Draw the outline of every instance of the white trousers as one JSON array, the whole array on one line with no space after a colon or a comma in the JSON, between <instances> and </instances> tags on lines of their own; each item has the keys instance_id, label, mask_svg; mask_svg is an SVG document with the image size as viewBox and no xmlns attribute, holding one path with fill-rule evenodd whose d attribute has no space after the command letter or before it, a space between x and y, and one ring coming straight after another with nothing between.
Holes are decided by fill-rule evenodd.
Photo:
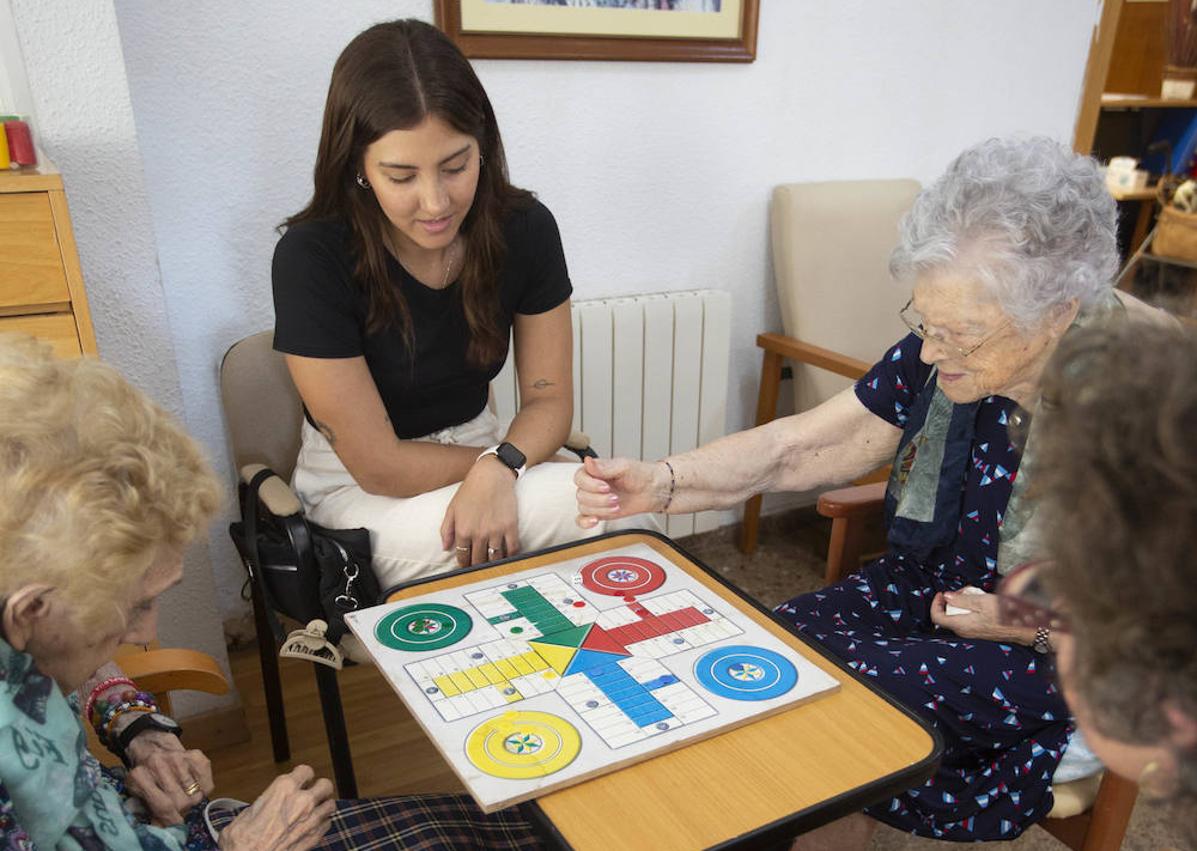
<instances>
[{"instance_id":1,"label":"white trousers","mask_svg":"<svg viewBox=\"0 0 1197 851\"><path fill-rule=\"evenodd\" d=\"M453 484L406 499L366 494L357 484L322 434L305 421L302 428L302 442L292 482L309 518L328 528L367 528L371 534L374 569L383 590L396 584L457 568L454 550L442 550L440 527L449 504L459 485ZM529 468L516 484L520 546L526 552L625 528L661 529L660 519L652 514L599 523L594 529L582 530L574 523L577 514L574 475L580 464L548 462ZM445 444L489 446L503 439L499 420L488 408L473 420L417 439Z\"/></svg>"}]
</instances>

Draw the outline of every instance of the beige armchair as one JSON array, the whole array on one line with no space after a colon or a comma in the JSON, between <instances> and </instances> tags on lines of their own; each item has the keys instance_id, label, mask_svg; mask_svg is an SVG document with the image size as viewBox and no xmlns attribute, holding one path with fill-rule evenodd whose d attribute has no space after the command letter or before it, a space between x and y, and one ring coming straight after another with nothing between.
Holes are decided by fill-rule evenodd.
<instances>
[{"instance_id":1,"label":"beige armchair","mask_svg":"<svg viewBox=\"0 0 1197 851\"><path fill-rule=\"evenodd\" d=\"M893 282L888 273L888 256L897 242L899 221L921 188L917 180L901 179L786 184L774 188L770 212L774 276L785 334L760 334L756 343L764 350L756 424L769 422L775 417L784 359L792 363L795 412L810 409L845 388L874 362L885 347L908 332L898 316L910 293ZM759 495L747 502L740 540L741 550L749 554L756 549L761 503Z\"/></svg>"}]
</instances>

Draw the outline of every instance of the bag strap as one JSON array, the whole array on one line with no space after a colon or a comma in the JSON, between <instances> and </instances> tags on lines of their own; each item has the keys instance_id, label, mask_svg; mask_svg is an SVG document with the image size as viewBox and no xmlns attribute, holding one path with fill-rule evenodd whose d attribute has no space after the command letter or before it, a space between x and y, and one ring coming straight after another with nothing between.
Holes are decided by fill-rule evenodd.
<instances>
[{"instance_id":1,"label":"bag strap","mask_svg":"<svg viewBox=\"0 0 1197 851\"><path fill-rule=\"evenodd\" d=\"M262 485L266 480L277 474L269 468L264 468L253 476L245 486L245 492L242 501L242 521L251 578L257 587L276 646L284 640L285 634L276 614L277 607L265 581L259 551L257 530L258 524L260 499L259 492Z\"/></svg>"}]
</instances>

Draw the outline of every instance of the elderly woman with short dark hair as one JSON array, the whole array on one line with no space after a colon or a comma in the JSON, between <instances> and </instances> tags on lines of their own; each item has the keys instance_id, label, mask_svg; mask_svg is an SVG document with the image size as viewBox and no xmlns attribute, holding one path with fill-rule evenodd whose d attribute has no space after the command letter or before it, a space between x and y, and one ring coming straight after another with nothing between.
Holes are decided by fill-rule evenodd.
<instances>
[{"instance_id":1,"label":"elderly woman with short dark hair","mask_svg":"<svg viewBox=\"0 0 1197 851\"><path fill-rule=\"evenodd\" d=\"M1036 490L1042 492L1044 525L1059 532L1046 540L1050 560L1024 579L1013 575L1002 590L1016 592L1024 616L1013 620L1056 627L1057 665L1063 690L1079 728L1108 767L1139 782L1147 795L1175 802L1174 825L1197 843L1197 560L1197 332L1127 325L1089 329L1066 340L1044 380L1044 400L1050 400L1038 438Z\"/></svg>"},{"instance_id":2,"label":"elderly woman with short dark hair","mask_svg":"<svg viewBox=\"0 0 1197 851\"><path fill-rule=\"evenodd\" d=\"M854 386L814 409L651 464L622 459L590 460L577 476L580 525L644 511L684 512L733 506L762 491L806 491L850 480L892 462L886 501L889 552L836 585L783 603L777 613L934 724L946 743L941 767L928 783L870 808L867 815L903 830L959 842L1013 838L1052 809L1052 782L1071 741L1073 722L1054 682L1050 631L998 622L995 586L1005 572L1038 552L1032 504L1023 496L1031 471L1040 375L1063 336L1097 316L1150 310L1110 289L1118 261L1115 239L1116 210L1095 162L1047 139L985 141L961 154L942 177L922 192L905 218L890 267L896 279L913 281L913 296L901 316L911 330ZM875 822L855 815L802 838L805 847L853 848L866 846ZM1012 425L1030 426L1028 445L1009 430Z\"/></svg>"}]
</instances>

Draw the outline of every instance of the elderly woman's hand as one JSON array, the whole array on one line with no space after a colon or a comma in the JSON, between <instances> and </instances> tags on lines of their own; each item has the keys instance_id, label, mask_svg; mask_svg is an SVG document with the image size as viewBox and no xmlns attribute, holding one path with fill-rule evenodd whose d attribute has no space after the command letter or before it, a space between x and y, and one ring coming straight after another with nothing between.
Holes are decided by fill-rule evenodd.
<instances>
[{"instance_id":1,"label":"elderly woman's hand","mask_svg":"<svg viewBox=\"0 0 1197 851\"><path fill-rule=\"evenodd\" d=\"M1005 625L1000 622L998 615L998 595L987 593L967 593L956 591L937 593L931 602L930 619L937 625L953 632L962 638L986 640L1029 645L1035 640L1035 630L1023 627ZM967 609L969 613L951 615L946 612L946 605Z\"/></svg>"},{"instance_id":2,"label":"elderly woman's hand","mask_svg":"<svg viewBox=\"0 0 1197 851\"><path fill-rule=\"evenodd\" d=\"M591 528L599 522L638 514L663 510L670 497L670 476L664 464L617 457L606 459L587 458L574 476L577 492L576 496L578 508L577 525L582 528Z\"/></svg>"},{"instance_id":3,"label":"elderly woman's hand","mask_svg":"<svg viewBox=\"0 0 1197 851\"><path fill-rule=\"evenodd\" d=\"M132 767L127 776L126 781L129 792L144 801L156 825L171 825L181 823L185 814L211 792L214 786L210 763L207 757L199 750L185 750L177 735L159 730L148 730L138 735L129 743L126 754Z\"/></svg>"},{"instance_id":4,"label":"elderly woman's hand","mask_svg":"<svg viewBox=\"0 0 1197 851\"><path fill-rule=\"evenodd\" d=\"M278 777L249 808L241 812L220 834L218 846L222 851L258 851L263 848L275 851L307 851L317 845L328 829L335 809L332 784L326 779L316 779L310 766L300 765L288 774Z\"/></svg>"}]
</instances>

